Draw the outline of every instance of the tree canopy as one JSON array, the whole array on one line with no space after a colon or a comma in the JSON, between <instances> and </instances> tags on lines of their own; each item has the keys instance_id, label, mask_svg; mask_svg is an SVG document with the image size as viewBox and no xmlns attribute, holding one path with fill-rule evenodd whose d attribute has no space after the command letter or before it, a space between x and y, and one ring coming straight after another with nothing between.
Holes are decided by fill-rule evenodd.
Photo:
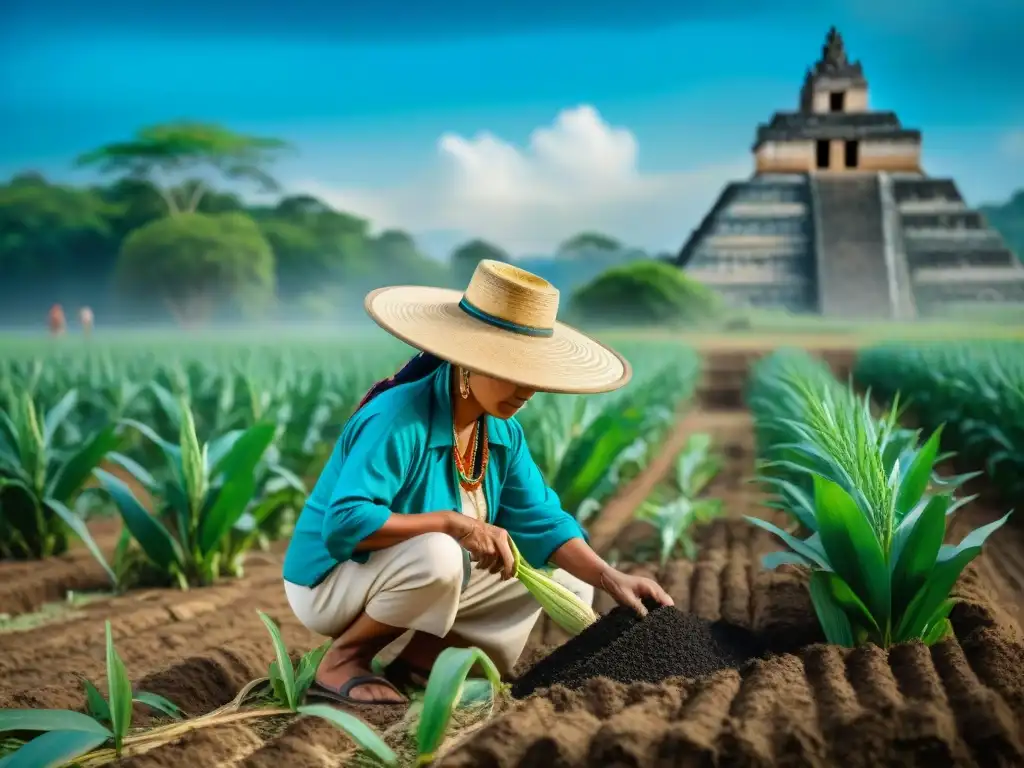
<instances>
[{"instance_id":1,"label":"tree canopy","mask_svg":"<svg viewBox=\"0 0 1024 768\"><path fill-rule=\"evenodd\" d=\"M1024 262L1024 188L1016 191L1006 203L999 205L991 205L983 206L979 209L990 225L1002 234L1009 248Z\"/></svg>"},{"instance_id":2,"label":"tree canopy","mask_svg":"<svg viewBox=\"0 0 1024 768\"><path fill-rule=\"evenodd\" d=\"M622 243L614 238L597 232L582 232L564 241L557 249L558 254L564 256L573 256L587 250L612 251L619 251L624 249Z\"/></svg>"},{"instance_id":3,"label":"tree canopy","mask_svg":"<svg viewBox=\"0 0 1024 768\"><path fill-rule=\"evenodd\" d=\"M456 248L451 257L451 265L454 278L460 288L464 288L470 281L477 265L484 260L492 260L506 262L511 261L509 255L503 250L497 246L480 239L475 239Z\"/></svg>"},{"instance_id":4,"label":"tree canopy","mask_svg":"<svg viewBox=\"0 0 1024 768\"><path fill-rule=\"evenodd\" d=\"M161 301L183 325L198 324L208 319L225 302L237 303L243 311L251 304L262 306L274 293L274 253L255 222L243 213L216 214L184 213L179 215L158 219L132 232L125 240L117 268L116 279L122 290L142 301Z\"/></svg>"},{"instance_id":5,"label":"tree canopy","mask_svg":"<svg viewBox=\"0 0 1024 768\"><path fill-rule=\"evenodd\" d=\"M176 122L143 127L129 140L107 144L80 156L77 161L79 166L97 168L102 172L150 182L163 199L170 214L196 212L207 189L207 182L197 179L212 172L230 180L242 180L255 183L264 191L274 191L279 187L265 168L286 145L282 140L240 134L217 125L193 122ZM190 178L187 185L172 186L172 179Z\"/></svg>"},{"instance_id":6,"label":"tree canopy","mask_svg":"<svg viewBox=\"0 0 1024 768\"><path fill-rule=\"evenodd\" d=\"M678 268L659 260L642 260L609 269L573 294L570 303L570 312L579 322L606 325L630 325L651 324L675 326L700 323L718 318L723 310L721 297L711 289L689 277Z\"/></svg>"}]
</instances>

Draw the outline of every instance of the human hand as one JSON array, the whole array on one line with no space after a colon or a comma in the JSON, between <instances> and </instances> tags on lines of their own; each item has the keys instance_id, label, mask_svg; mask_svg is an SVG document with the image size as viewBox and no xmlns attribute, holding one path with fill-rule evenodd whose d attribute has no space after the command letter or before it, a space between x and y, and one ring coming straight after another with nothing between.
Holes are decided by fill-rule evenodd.
<instances>
[{"instance_id":1,"label":"human hand","mask_svg":"<svg viewBox=\"0 0 1024 768\"><path fill-rule=\"evenodd\" d=\"M627 574L609 566L602 572L599 586L615 600L619 605L628 606L637 612L641 617L646 616L648 612L642 601L645 598L650 598L665 606L673 606L675 601L653 580L638 576Z\"/></svg>"},{"instance_id":2,"label":"human hand","mask_svg":"<svg viewBox=\"0 0 1024 768\"><path fill-rule=\"evenodd\" d=\"M500 573L503 581L512 578L515 573L515 563L507 533L504 529L474 519L462 514L454 513L450 527L450 534L470 555L470 559L476 563L477 567L493 573Z\"/></svg>"}]
</instances>

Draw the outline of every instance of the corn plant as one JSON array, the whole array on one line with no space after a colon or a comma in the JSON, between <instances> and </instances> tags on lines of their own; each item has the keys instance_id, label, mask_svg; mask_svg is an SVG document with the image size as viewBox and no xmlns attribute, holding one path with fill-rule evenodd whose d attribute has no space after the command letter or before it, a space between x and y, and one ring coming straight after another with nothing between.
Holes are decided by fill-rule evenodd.
<instances>
[{"instance_id":1,"label":"corn plant","mask_svg":"<svg viewBox=\"0 0 1024 768\"><path fill-rule=\"evenodd\" d=\"M546 614L560 627L572 636L578 635L597 620L597 615L591 606L582 601L576 594L540 570L530 566L520 554L510 536L508 542L514 558L515 567L514 572L515 576L538 602Z\"/></svg>"},{"instance_id":2,"label":"corn plant","mask_svg":"<svg viewBox=\"0 0 1024 768\"><path fill-rule=\"evenodd\" d=\"M0 556L8 558L40 558L60 554L67 549L70 532L79 537L94 555L102 561L102 557L83 520L70 507L95 470L109 453L119 447L122 437L116 425L107 425L76 446L62 449L55 444L56 433L73 414L78 400L77 391L69 391L40 419L31 391L26 389L17 394L8 392L6 411L0 411Z\"/></svg>"},{"instance_id":3,"label":"corn plant","mask_svg":"<svg viewBox=\"0 0 1024 768\"><path fill-rule=\"evenodd\" d=\"M657 533L658 562L664 566L680 548L687 559L695 559L697 552L696 544L690 534L694 525L706 523L722 515L723 511L721 499L699 498L708 485L721 470L723 463L722 457L712 452L710 435L695 434L690 436L674 463L672 479L656 487L649 498L644 501L637 511L636 518L652 525Z\"/></svg>"},{"instance_id":4,"label":"corn plant","mask_svg":"<svg viewBox=\"0 0 1024 768\"><path fill-rule=\"evenodd\" d=\"M256 469L274 437L274 424L257 424L248 429L228 432L200 446L189 404L182 400L175 414L180 424L178 445L164 440L146 425L132 421L127 422L161 449L165 460L162 483L135 462L120 454L112 457L159 501L160 507L151 515L124 481L105 471L96 471L102 487L114 502L127 528L146 557L159 571L167 583L175 583L181 588L210 584L222 575L240 576L245 549L252 539L235 531L235 526L251 506L256 489Z\"/></svg>"},{"instance_id":5,"label":"corn plant","mask_svg":"<svg viewBox=\"0 0 1024 768\"><path fill-rule=\"evenodd\" d=\"M950 633L948 616L955 602L949 595L964 567L979 554L984 541L1007 520L1009 514L968 534L957 546L943 546L947 518L960 505L948 489L956 479L934 489L934 466L939 456L940 428L922 444L895 426L896 410L876 420L868 397L859 400L851 390L833 387L825 382L826 369L790 352L755 369L751 391L775 391L779 397L750 399L760 434L776 434L781 443L763 442L759 448L774 457L761 466L784 470L791 480L769 479L781 506L798 519L809 536L803 539L759 518L747 517L750 522L776 535L789 550L765 556L766 568L788 563L809 568L811 598L827 640L847 647L870 641L883 647L916 639L933 644Z\"/></svg>"},{"instance_id":6,"label":"corn plant","mask_svg":"<svg viewBox=\"0 0 1024 768\"><path fill-rule=\"evenodd\" d=\"M625 393L599 397L577 398L539 394L517 418L522 424L535 460L545 478L558 495L565 509L585 523L609 495L641 470L668 427L674 423L677 406L691 396L696 382L698 366L697 358L687 350L675 350L681 358L668 365L651 365L646 377L631 385Z\"/></svg>"},{"instance_id":7,"label":"corn plant","mask_svg":"<svg viewBox=\"0 0 1024 768\"><path fill-rule=\"evenodd\" d=\"M0 760L4 768L44 768L72 763L107 743L112 745L115 756L120 757L128 739L132 721L133 703L141 703L171 718L180 719L182 714L178 707L164 697L149 692L133 692L125 666L114 646L110 622L106 621L106 656L108 691L106 698L93 683L85 681L88 714L67 710L48 710L20 709L0 710L0 733L35 733L40 734Z\"/></svg>"},{"instance_id":8,"label":"corn plant","mask_svg":"<svg viewBox=\"0 0 1024 768\"><path fill-rule=\"evenodd\" d=\"M890 400L902 397L921 426L932 430L945 423L944 440L968 466L984 468L1007 499L1018 498L1024 491L1024 343L1013 341L987 343L914 345L887 344L861 352L855 370L855 378L878 396Z\"/></svg>"}]
</instances>

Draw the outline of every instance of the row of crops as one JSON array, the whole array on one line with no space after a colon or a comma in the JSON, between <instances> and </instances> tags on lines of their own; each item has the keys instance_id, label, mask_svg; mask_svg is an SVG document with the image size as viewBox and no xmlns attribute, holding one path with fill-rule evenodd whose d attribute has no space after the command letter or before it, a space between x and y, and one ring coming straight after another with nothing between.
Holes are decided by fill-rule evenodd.
<instances>
[{"instance_id":1,"label":"row of crops","mask_svg":"<svg viewBox=\"0 0 1024 768\"><path fill-rule=\"evenodd\" d=\"M55 348L47 355L7 350L0 384L0 556L28 560L62 553L76 537L85 542L119 591L142 585L191 588L241 574L247 552L286 534L344 422L372 382L393 372L410 352L399 344L371 350L312 344L307 346L130 347ZM304 698L326 645L293 660L273 622L263 614L276 654L266 679L254 681L231 704L196 718L186 718L172 701L134 688L107 627L107 691L85 681L87 711L11 710L0 712L0 733L41 734L26 741L0 741L0 762L12 766L58 765L73 759L78 765L98 765L178 739L185 732L243 718L274 717L289 713L327 719L387 765L400 759L368 725L332 707L305 704ZM538 395L521 417L537 462L568 510L584 522L593 518L609 495L644 468L674 420L678 406L692 395L698 372L698 356L677 344L620 345L636 371L635 381L623 391L593 398ZM453 709L461 702L494 701L502 684L492 663L476 649L449 649L438 660L421 704L415 740L416 758L427 763L445 738ZM89 535L89 517L117 513L125 523L114 553L102 552ZM133 701L158 712L170 722L141 730L132 726ZM475 665L483 665L489 679L467 685L466 677Z\"/></svg>"},{"instance_id":2,"label":"row of crops","mask_svg":"<svg viewBox=\"0 0 1024 768\"><path fill-rule=\"evenodd\" d=\"M144 348L128 346L56 348L48 355L7 353L0 379L0 558L23 559L60 555L74 538L82 539L105 568L116 590L142 585L190 587L208 584L221 577L241 575L245 553L285 535L348 416L372 382L392 373L410 352L402 345L338 348L323 342L303 346L235 346ZM623 349L638 373L626 390L597 397L538 396L521 415L536 461L568 510L586 523L615 489L644 468L681 402L692 394L699 366L695 353L676 345L638 343ZM117 512L124 519L122 538L111 557L99 551L86 528L89 517Z\"/></svg>"},{"instance_id":3,"label":"row of crops","mask_svg":"<svg viewBox=\"0 0 1024 768\"><path fill-rule=\"evenodd\" d=\"M1010 513L973 531L955 545L944 544L948 519L973 497L956 498L958 487L978 473L939 477L935 466L951 455L941 453L942 423L948 423L961 440L964 434L962 418L948 400L947 377L960 375L946 367L939 376L899 379L899 370L922 372L930 360L929 351L892 347L865 354L859 372L888 383L894 402L880 417L869 394L858 396L851 387L839 384L822 362L799 351L780 351L758 363L749 382L748 402L754 418L761 480L774 492L772 504L791 520L787 529L751 516L748 521L777 535L787 549L765 557L765 567L793 564L810 570L810 597L827 640L848 647L870 642L883 647L918 639L930 645L945 638L951 630L948 617L956 601L950 595L962 571L980 552L986 538L1005 523ZM949 420L924 430L900 426L899 390L912 392L925 425L939 414ZM984 359L989 367L983 376L1000 377L998 358L975 357L966 350L943 359L980 367ZM974 411L976 417L994 419L996 403L989 401L992 412ZM955 388L962 402L972 397L967 389ZM928 403L944 403L931 411ZM989 400L975 391L976 400Z\"/></svg>"}]
</instances>

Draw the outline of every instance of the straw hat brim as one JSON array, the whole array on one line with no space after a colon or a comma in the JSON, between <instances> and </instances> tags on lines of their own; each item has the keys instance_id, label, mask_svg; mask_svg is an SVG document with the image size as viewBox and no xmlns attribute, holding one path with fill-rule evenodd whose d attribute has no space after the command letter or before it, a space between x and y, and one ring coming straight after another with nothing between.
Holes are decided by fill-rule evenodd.
<instances>
[{"instance_id":1,"label":"straw hat brim","mask_svg":"<svg viewBox=\"0 0 1024 768\"><path fill-rule=\"evenodd\" d=\"M556 323L551 337L533 337L494 327L470 316L458 306L463 293L454 290L419 286L394 286L377 289L368 294L364 303L369 316L386 331L409 345L469 370L542 392L574 394L589 394L613 391L627 384L632 375L631 366L621 355L585 334L562 323Z\"/></svg>"}]
</instances>

